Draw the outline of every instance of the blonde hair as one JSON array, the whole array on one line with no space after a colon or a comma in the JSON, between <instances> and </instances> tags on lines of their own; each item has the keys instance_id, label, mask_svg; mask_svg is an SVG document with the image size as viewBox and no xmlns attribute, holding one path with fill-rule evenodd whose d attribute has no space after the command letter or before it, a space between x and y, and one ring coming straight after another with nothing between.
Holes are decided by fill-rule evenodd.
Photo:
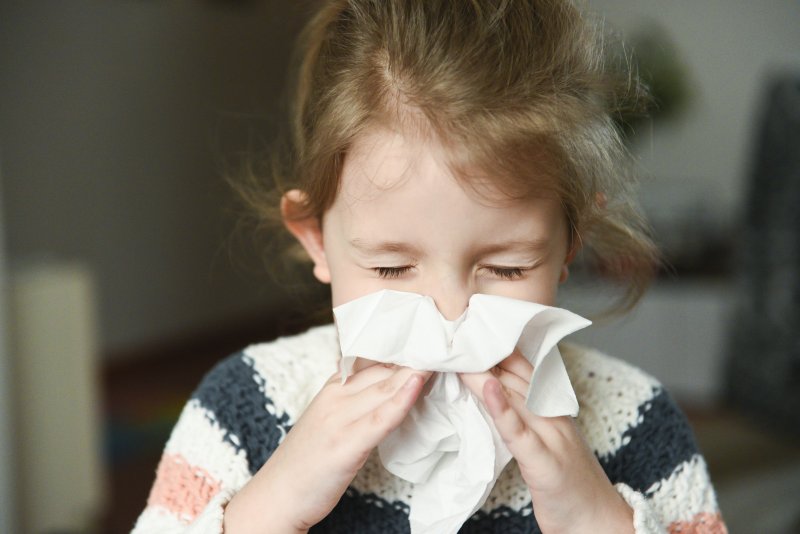
<instances>
[{"instance_id":1,"label":"blonde hair","mask_svg":"<svg viewBox=\"0 0 800 534\"><path fill-rule=\"evenodd\" d=\"M477 188L485 178L511 197L520 198L548 191L558 195L571 229L571 237L599 267L625 283L626 291L617 308L628 309L641 297L653 275L659 257L633 201L634 180L628 153L612 118L641 99L644 93L635 75L626 71L626 62L609 63L601 31L567 0L334 0L322 2L301 36L295 85L292 89L292 134L288 160L272 168L277 195L295 186L309 195L304 215L322 218L339 191L339 177L348 148L359 134L379 123L416 123L453 148L451 165L463 181ZM246 189L249 202L268 219L275 217L276 198L258 187Z\"/></svg>"}]
</instances>

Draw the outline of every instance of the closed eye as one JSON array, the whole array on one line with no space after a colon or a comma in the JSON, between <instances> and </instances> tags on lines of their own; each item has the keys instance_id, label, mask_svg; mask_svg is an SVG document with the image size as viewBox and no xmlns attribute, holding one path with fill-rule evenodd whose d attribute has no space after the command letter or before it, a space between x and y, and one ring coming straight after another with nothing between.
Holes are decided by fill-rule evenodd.
<instances>
[{"instance_id":1,"label":"closed eye","mask_svg":"<svg viewBox=\"0 0 800 534\"><path fill-rule=\"evenodd\" d=\"M391 279L398 278L409 271L414 267L410 266L403 266L401 267L379 267L373 268L380 278Z\"/></svg>"},{"instance_id":2,"label":"closed eye","mask_svg":"<svg viewBox=\"0 0 800 534\"><path fill-rule=\"evenodd\" d=\"M512 267L485 266L489 271L493 274L503 279L508 280L514 280L519 279L523 277L524 272L530 270L526 268Z\"/></svg>"}]
</instances>

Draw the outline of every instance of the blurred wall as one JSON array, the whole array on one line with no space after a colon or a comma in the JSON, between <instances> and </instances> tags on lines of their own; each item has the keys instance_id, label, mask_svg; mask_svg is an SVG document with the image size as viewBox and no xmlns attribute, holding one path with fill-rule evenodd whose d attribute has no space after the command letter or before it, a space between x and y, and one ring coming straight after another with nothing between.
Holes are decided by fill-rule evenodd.
<instances>
[{"instance_id":1,"label":"blurred wall","mask_svg":"<svg viewBox=\"0 0 800 534\"><path fill-rule=\"evenodd\" d=\"M11 382L11 376L12 364L8 345L7 316L7 302L8 282L5 263L5 243L2 208L3 191L0 186L0 532L15 532L17 527L16 520L16 496L14 490L15 470L13 432L14 427ZM0 158L0 176L2 176L2 162Z\"/></svg>"},{"instance_id":2,"label":"blurred wall","mask_svg":"<svg viewBox=\"0 0 800 534\"><path fill-rule=\"evenodd\" d=\"M301 15L293 2L163 2L74 0L69 2L36 0L0 4L0 146L4 165L3 182L7 241L10 263L49 257L83 260L95 273L100 299L101 348L106 352L147 344L233 318L279 307L283 294L276 293L265 277L240 272L229 258L226 242L233 224L225 212L232 195L220 176L216 154L231 147L242 148L248 135L270 136L278 107L289 52Z\"/></svg>"},{"instance_id":3,"label":"blurred wall","mask_svg":"<svg viewBox=\"0 0 800 534\"><path fill-rule=\"evenodd\" d=\"M13 265L24 259L53 256L85 261L96 275L100 299L101 348L106 352L152 342L234 318L277 309L283 296L265 278L236 271L229 259L225 243L233 222L223 212L231 197L218 172L215 151L244 146L248 134L270 136L279 108L288 53L303 15L295 2L245 1L160 2L83 0L0 3L0 146L4 167L3 180L8 256ZM667 30L687 66L692 94L689 110L679 119L657 124L637 140L637 151L648 174L642 196L659 218L669 218L688 205L699 205L721 224L731 225L742 202L763 77L773 68L800 64L800 4L793 0L777 0L768 4L733 0L726 2L658 2L654 0L590 0L590 6L623 31L635 30L641 21L655 20Z\"/></svg>"},{"instance_id":4,"label":"blurred wall","mask_svg":"<svg viewBox=\"0 0 800 534\"><path fill-rule=\"evenodd\" d=\"M590 6L604 16L610 26L628 35L652 20L666 30L687 69L691 99L685 113L674 120L656 123L651 131L640 131L636 149L643 166L650 175L642 188L643 200L655 217L666 218L678 216L668 212L699 208L707 212L712 223L728 225L737 217L745 195L753 149L754 138L766 76L775 70L789 68L800 69L800 4L795 0L776 0L768 2L752 2L745 0L708 1L608 0L589 0Z\"/></svg>"}]
</instances>

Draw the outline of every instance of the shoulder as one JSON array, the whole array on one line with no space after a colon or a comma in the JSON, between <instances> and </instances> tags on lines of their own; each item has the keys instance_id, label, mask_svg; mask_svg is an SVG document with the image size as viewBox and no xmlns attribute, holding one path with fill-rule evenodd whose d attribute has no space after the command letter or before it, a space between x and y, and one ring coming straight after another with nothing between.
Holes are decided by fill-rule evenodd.
<instances>
[{"instance_id":1,"label":"shoulder","mask_svg":"<svg viewBox=\"0 0 800 534\"><path fill-rule=\"evenodd\" d=\"M602 430L603 425L598 422L615 424L624 428L634 426L639 418L638 409L648 404L664 390L661 384L653 377L642 370L624 361L590 348L565 342L559 346L566 367L577 396L579 403L578 423L591 433ZM608 446L614 446L613 441L609 435ZM604 447L600 447L600 452L604 452Z\"/></svg>"},{"instance_id":2,"label":"shoulder","mask_svg":"<svg viewBox=\"0 0 800 534\"><path fill-rule=\"evenodd\" d=\"M335 328L332 324L312 328L300 334L278 338L269 342L253 344L221 361L207 374L193 395L200 403L209 407L217 407L231 403L263 405L266 397L271 411L276 414L285 415L291 423L298 417L327 379L336 371L339 354L339 346Z\"/></svg>"},{"instance_id":3,"label":"shoulder","mask_svg":"<svg viewBox=\"0 0 800 534\"><path fill-rule=\"evenodd\" d=\"M252 345L243 350L243 359L254 371L253 378L258 384L263 393L293 421L300 415L323 385L337 369L340 352L337 333L334 325L330 324L312 328L301 334L279 338L271 342Z\"/></svg>"},{"instance_id":4,"label":"shoulder","mask_svg":"<svg viewBox=\"0 0 800 534\"><path fill-rule=\"evenodd\" d=\"M699 454L691 429L683 413L661 383L645 372L628 363L595 350L573 344L563 344L561 350L567 369L574 386L580 407L577 423L583 434L613 482L625 482L641 492L667 476L680 465L693 459Z\"/></svg>"},{"instance_id":5,"label":"shoulder","mask_svg":"<svg viewBox=\"0 0 800 534\"><path fill-rule=\"evenodd\" d=\"M642 409L647 407L665 391L656 379L635 366L596 350L578 345L564 343L559 347L579 402L578 424L600 457L612 452L620 446L619 437L626 430L639 424Z\"/></svg>"},{"instance_id":6,"label":"shoulder","mask_svg":"<svg viewBox=\"0 0 800 534\"><path fill-rule=\"evenodd\" d=\"M333 324L310 329L302 334L279 338L270 342L252 345L220 362L208 372L192 395L185 412L191 411L222 440L247 456L250 470L253 474L277 446L323 384L336 370L338 355L338 342Z\"/></svg>"}]
</instances>

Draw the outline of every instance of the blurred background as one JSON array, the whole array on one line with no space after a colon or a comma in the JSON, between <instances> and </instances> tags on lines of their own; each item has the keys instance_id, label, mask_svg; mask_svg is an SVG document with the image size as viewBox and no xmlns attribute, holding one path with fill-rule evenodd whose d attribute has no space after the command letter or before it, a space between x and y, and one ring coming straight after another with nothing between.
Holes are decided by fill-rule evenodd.
<instances>
[{"instance_id":1,"label":"blurred background","mask_svg":"<svg viewBox=\"0 0 800 534\"><path fill-rule=\"evenodd\" d=\"M324 288L302 292L272 279L263 266L257 238L239 228L241 213L223 176L227 169L274 139L285 116L284 82L292 43L305 18L304 3L249 0L228 1L36 0L0 4L0 532L128 532L143 508L161 450L184 402L212 363L247 344L302 330L320 318L310 312L325 301ZM641 366L664 382L690 417L719 495L721 509L732 532L800 533L800 214L800 5L796 1L658 2L654 0L588 0L610 28L624 36L658 104L649 121L628 120L629 143L642 168L641 200L669 264L638 308L626 317L601 321L577 338ZM613 298L588 268L578 272L563 290L563 305L590 315Z\"/></svg>"}]
</instances>

